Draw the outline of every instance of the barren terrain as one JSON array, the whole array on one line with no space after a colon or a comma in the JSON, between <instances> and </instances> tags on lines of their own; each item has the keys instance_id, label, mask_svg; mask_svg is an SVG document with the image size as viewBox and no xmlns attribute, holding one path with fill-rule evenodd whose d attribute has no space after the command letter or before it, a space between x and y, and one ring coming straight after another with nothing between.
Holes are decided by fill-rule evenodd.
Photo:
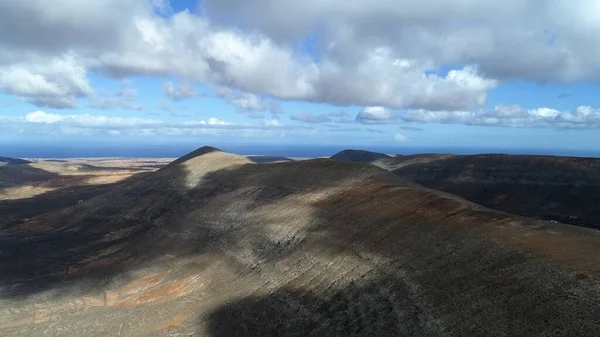
<instances>
[{"instance_id":1,"label":"barren terrain","mask_svg":"<svg viewBox=\"0 0 600 337\"><path fill-rule=\"evenodd\" d=\"M516 216L485 208L456 196L419 186L402 177L369 164L343 163L327 159L257 164L247 158L204 147L154 172L129 171L131 176L82 201L13 223L0 219L0 335L5 336L325 336L373 335L450 336L598 336L600 329L597 314L600 310L600 231ZM0 208L13 201L2 200Z\"/></svg>"}]
</instances>

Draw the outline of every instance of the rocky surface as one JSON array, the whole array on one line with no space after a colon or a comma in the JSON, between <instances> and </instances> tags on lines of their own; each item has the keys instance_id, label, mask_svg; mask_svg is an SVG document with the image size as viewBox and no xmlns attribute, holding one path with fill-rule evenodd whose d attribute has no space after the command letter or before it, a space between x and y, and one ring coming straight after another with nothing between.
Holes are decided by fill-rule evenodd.
<instances>
[{"instance_id":1,"label":"rocky surface","mask_svg":"<svg viewBox=\"0 0 600 337\"><path fill-rule=\"evenodd\" d=\"M108 192L71 207L51 212L0 231L0 336L257 336L280 335L298 336L399 335L438 336L540 336L559 335L597 336L600 332L600 286L600 231L537 221L488 210L452 195L408 184L396 176L371 165L344 163L324 159L256 165L246 158L210 149L202 149L154 173L135 176Z\"/></svg>"}]
</instances>

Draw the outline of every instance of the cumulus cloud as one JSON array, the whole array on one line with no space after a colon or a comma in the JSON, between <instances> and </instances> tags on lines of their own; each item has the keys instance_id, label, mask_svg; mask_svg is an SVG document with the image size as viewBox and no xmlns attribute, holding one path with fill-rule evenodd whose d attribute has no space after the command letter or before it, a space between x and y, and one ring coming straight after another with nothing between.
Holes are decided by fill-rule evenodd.
<instances>
[{"instance_id":1,"label":"cumulus cloud","mask_svg":"<svg viewBox=\"0 0 600 337\"><path fill-rule=\"evenodd\" d=\"M37 59L27 62L17 62L4 66L0 61L0 88L37 106L56 108L72 108L76 106L76 98L90 95L93 91L88 82L85 69L73 55L66 55L46 60Z\"/></svg>"},{"instance_id":2,"label":"cumulus cloud","mask_svg":"<svg viewBox=\"0 0 600 337\"><path fill-rule=\"evenodd\" d=\"M221 97L229 103L239 108L239 111L243 113L252 118L264 118L264 111L266 111L267 107L264 101L259 97L257 95L241 92L224 87L221 87L216 92L217 96Z\"/></svg>"},{"instance_id":3,"label":"cumulus cloud","mask_svg":"<svg viewBox=\"0 0 600 337\"><path fill-rule=\"evenodd\" d=\"M429 60L434 64L478 64L483 73L494 78L507 79L523 79L568 81L585 79L600 80L600 60L589 52L592 48L600 46L600 37L597 33L600 27L598 2L593 0L576 1L558 0L552 1L518 0L499 1L491 0L404 0L400 6L398 1L388 0L369 2L334 0L279 1L259 0L250 2L243 0L204 0L207 10L215 15L226 13L229 20L244 23L245 28L256 30L278 41L294 41L318 31L320 53L335 60L361 59L360 51L367 51L384 45L401 59Z\"/></svg>"},{"instance_id":4,"label":"cumulus cloud","mask_svg":"<svg viewBox=\"0 0 600 337\"><path fill-rule=\"evenodd\" d=\"M310 56L299 53L295 47L299 41L278 39L267 32L240 29L184 11L170 15L157 15L156 11L164 11L164 2L152 3L141 0L133 0L126 3L113 0L95 1L93 6L85 7L75 0L61 0L57 3L45 0L34 3L9 1L0 5L0 20L16 34L0 34L0 44L8 51L0 55L0 63L13 68L16 59L14 55L22 55L27 60L23 65L24 72L35 75L40 72L30 66L33 58L51 56L59 59L68 53L78 56L81 79L85 79L88 70L116 77L147 76L176 76L199 82L225 85L248 95L235 99L235 104L253 111L264 110L264 105L257 97L270 96L275 98L323 102L340 105L377 105L408 108L441 109L463 109L481 105L486 101L487 91L497 86L497 81L485 77L473 66L462 66L441 74L430 73L441 65L426 59L404 55L382 40L382 44L370 46L354 45L355 36L351 26L336 28L335 34L324 34L321 38L330 39L330 47L318 62ZM66 107L74 106L73 98L88 91L75 87L47 96L37 93L30 94L32 103L40 105L49 104ZM194 90L184 90L169 81L165 86L166 95L176 99L190 97ZM4 84L3 89L10 93L20 93ZM55 103L45 102L56 96ZM301 13L309 8L301 5ZM55 8L71 8L68 12Z\"/></svg>"},{"instance_id":5,"label":"cumulus cloud","mask_svg":"<svg viewBox=\"0 0 600 337\"><path fill-rule=\"evenodd\" d=\"M398 120L396 115L386 108L379 106L373 106L371 107L365 107L356 117L356 122L364 124L388 124L397 122Z\"/></svg>"},{"instance_id":6,"label":"cumulus cloud","mask_svg":"<svg viewBox=\"0 0 600 337\"><path fill-rule=\"evenodd\" d=\"M508 79L567 82L600 80L600 58L589 51L600 48L598 9L597 1L477 0L405 0L401 6L394 0L369 2L334 0L278 1L204 0L201 15L186 11L174 12L166 0L101 0L90 3L75 0L4 1L0 3L0 90L42 107L73 108L78 100L93 95L87 77L91 73L116 77L152 76L164 78L184 78L191 82L225 86L240 94L229 101L257 118L269 107L262 99L299 100L345 106L365 106L446 113L446 120L456 119L459 111L471 111L485 106L489 92ZM193 87L167 82L164 92L174 100L193 96ZM305 42L306 36L318 36L314 52L308 53L297 47ZM375 124L385 120L365 113L359 121Z\"/></svg>"},{"instance_id":7,"label":"cumulus cloud","mask_svg":"<svg viewBox=\"0 0 600 337\"><path fill-rule=\"evenodd\" d=\"M180 100L192 98L197 96L197 92L192 83L184 81L176 84L171 81L168 81L163 84L163 91L166 96L173 100L179 101Z\"/></svg>"}]
</instances>

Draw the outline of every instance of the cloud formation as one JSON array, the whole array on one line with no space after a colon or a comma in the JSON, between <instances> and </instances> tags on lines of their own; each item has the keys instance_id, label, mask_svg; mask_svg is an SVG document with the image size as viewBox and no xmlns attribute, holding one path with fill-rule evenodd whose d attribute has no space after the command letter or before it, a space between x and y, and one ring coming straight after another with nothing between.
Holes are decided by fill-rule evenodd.
<instances>
[{"instance_id":1,"label":"cloud formation","mask_svg":"<svg viewBox=\"0 0 600 337\"><path fill-rule=\"evenodd\" d=\"M241 112L252 118L263 118L267 107L265 103L259 96L234 90L229 88L223 87L216 91L217 96L221 97L230 104L236 106L239 110ZM271 110L273 107L271 105Z\"/></svg>"},{"instance_id":2,"label":"cloud formation","mask_svg":"<svg viewBox=\"0 0 600 337\"><path fill-rule=\"evenodd\" d=\"M256 136L262 135L269 136L284 132L310 130L311 128L295 126L283 126L276 120L265 120L261 123L241 124L232 123L214 117L198 120L178 123L168 122L158 119L153 119L130 117L112 117L103 115L81 114L60 114L50 113L39 110L19 117L12 117L0 116L0 132L29 135L81 135L85 136L102 135L153 136L184 136L205 135Z\"/></svg>"},{"instance_id":3,"label":"cloud formation","mask_svg":"<svg viewBox=\"0 0 600 337\"><path fill-rule=\"evenodd\" d=\"M487 91L497 86L497 81L483 75L476 66L462 66L438 74L430 73L441 65L425 58L402 54L384 39L377 45L363 45L352 26L331 27L320 37L331 46L318 60L294 48L302 39L280 39L269 31L241 30L205 16L199 16L188 11L164 15L166 2L100 0L86 7L79 0L39 1L34 3L11 1L0 3L0 21L5 29L0 35L0 87L9 93L22 97L39 106L74 107L76 98L89 96L92 91L87 83L87 76L90 71L118 78L139 76L178 77L201 83L224 85L254 97L267 96L285 100L300 100L338 105L376 105L403 108L444 109L462 109L480 106L486 102ZM171 98L182 99L193 96L193 89L185 90L168 81L164 92ZM260 104L243 97L236 103L258 112ZM298 15L310 14L310 8L300 4ZM268 9L269 3L258 3ZM246 7L236 3L237 9Z\"/></svg>"},{"instance_id":4,"label":"cloud formation","mask_svg":"<svg viewBox=\"0 0 600 337\"><path fill-rule=\"evenodd\" d=\"M498 79L530 79L544 81L557 81L600 80L600 60L588 51L600 47L600 26L598 1L592 0L573 1L567 0L542 1L532 0L405 0L400 4L394 0L368 2L337 0L276 1L266 0L247 1L243 0L204 0L208 11L214 15L226 13L229 20L244 23L244 28L256 30L280 43L297 40L319 31L318 50L323 57L333 60L336 64L357 65L371 51L383 46L397 59L429 61L432 67L442 64L475 64L485 76Z\"/></svg>"},{"instance_id":5,"label":"cloud formation","mask_svg":"<svg viewBox=\"0 0 600 337\"><path fill-rule=\"evenodd\" d=\"M80 100L87 100L90 107L142 109L135 101L134 88L110 94L100 93L91 86L90 74L120 79L141 76L157 77L165 81L163 93L174 101L196 96L196 83L222 88L221 97L250 117L263 118L268 110L273 117L283 112L278 101L295 100L364 108L354 120L364 124L384 124L406 122L457 123L471 125L560 127L596 127L598 111L584 106L568 111L500 106L485 110L489 92L507 80L571 83L579 81L600 81L600 58L590 51L600 48L600 8L595 0L568 1L508 0L404 0L401 6L394 0L368 2L336 0L254 0L204 0L201 12L174 11L166 0L101 0L90 2L77 0L0 1L0 90L39 107L66 109L77 107ZM349 116L295 114L292 119L309 123L350 122ZM305 48L307 37L315 38L314 48ZM170 110L170 103L160 103L164 110ZM186 79L182 82L170 82L170 78Z\"/></svg>"},{"instance_id":6,"label":"cloud formation","mask_svg":"<svg viewBox=\"0 0 600 337\"><path fill-rule=\"evenodd\" d=\"M311 112L307 112L297 113L290 116L292 120L298 121L306 123L315 123L313 124L322 123L339 123L337 124L346 123L352 123L353 121L350 114L345 111L340 111L336 112L317 114ZM333 125L329 127L338 127Z\"/></svg>"},{"instance_id":7,"label":"cloud formation","mask_svg":"<svg viewBox=\"0 0 600 337\"><path fill-rule=\"evenodd\" d=\"M303 112L301 113L297 113L290 116L292 120L298 121L306 123L325 123L332 122L332 121L331 117L325 114L315 114L311 112Z\"/></svg>"},{"instance_id":8,"label":"cloud formation","mask_svg":"<svg viewBox=\"0 0 600 337\"><path fill-rule=\"evenodd\" d=\"M193 97L197 96L197 92L192 83L186 81L180 82L176 84L171 81L168 81L163 84L163 91L166 96L173 100L178 101L185 99L193 98Z\"/></svg>"},{"instance_id":9,"label":"cloud formation","mask_svg":"<svg viewBox=\"0 0 600 337\"><path fill-rule=\"evenodd\" d=\"M365 107L356 117L356 122L364 124L389 124L398 122L398 119L395 113L391 112L389 109L379 106L374 106L370 107Z\"/></svg>"},{"instance_id":10,"label":"cloud formation","mask_svg":"<svg viewBox=\"0 0 600 337\"><path fill-rule=\"evenodd\" d=\"M522 127L540 127L573 128L600 127L600 109L595 109L589 106L580 106L572 111L561 111L545 107L533 109L528 109L518 106L503 106L499 105L490 110L483 110L475 112L465 111L440 111L410 110L401 115L400 119L406 122L425 122L489 126Z\"/></svg>"}]
</instances>

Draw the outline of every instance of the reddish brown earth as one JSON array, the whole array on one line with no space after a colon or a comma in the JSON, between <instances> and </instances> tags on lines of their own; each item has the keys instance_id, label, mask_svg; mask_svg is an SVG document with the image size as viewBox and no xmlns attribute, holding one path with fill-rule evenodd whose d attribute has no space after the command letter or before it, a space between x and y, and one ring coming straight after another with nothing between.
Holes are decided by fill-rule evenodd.
<instances>
[{"instance_id":1,"label":"reddish brown earth","mask_svg":"<svg viewBox=\"0 0 600 337\"><path fill-rule=\"evenodd\" d=\"M252 336L283 335L299 336L398 335L431 336L597 336L600 332L600 286L600 231L551 223L489 210L456 196L417 186L372 165L334 162L326 159L256 165L246 158L204 148L157 172L134 176L98 197L4 228L0 233L0 336Z\"/></svg>"}]
</instances>

